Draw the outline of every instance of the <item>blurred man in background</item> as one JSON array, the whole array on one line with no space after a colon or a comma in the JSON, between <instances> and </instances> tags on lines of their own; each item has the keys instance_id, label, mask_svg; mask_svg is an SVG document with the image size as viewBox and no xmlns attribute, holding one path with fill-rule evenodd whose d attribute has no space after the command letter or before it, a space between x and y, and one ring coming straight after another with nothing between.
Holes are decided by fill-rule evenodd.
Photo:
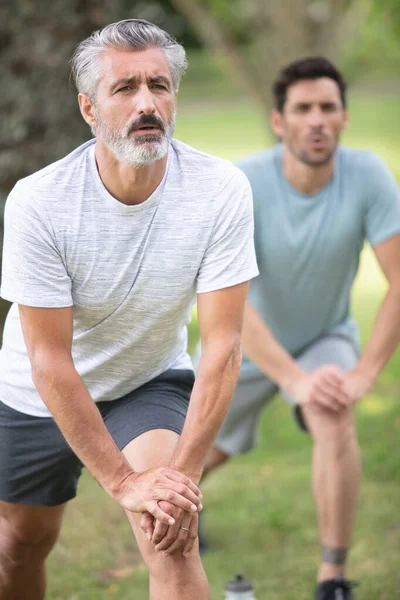
<instances>
[{"instance_id":1,"label":"blurred man in background","mask_svg":"<svg viewBox=\"0 0 400 600\"><path fill-rule=\"evenodd\" d=\"M346 579L346 561L354 523L360 475L360 459L354 420L354 405L371 390L379 374L395 350L400 338L400 198L396 183L382 160L372 153L338 146L341 133L347 127L346 84L338 70L327 59L315 57L296 61L282 70L274 83L275 109L272 114L272 127L282 144L243 159L238 164L250 181L254 198L256 251L260 274L251 284L245 315L243 335L244 359L238 386L227 417L206 463L206 473L226 462L232 455L250 450L256 445L256 431L262 410L278 391L293 405L293 414L300 429L310 433L313 441L313 488L318 516L321 557L316 594L318 600L349 600L352 596L351 585ZM389 286L379 310L368 342L360 355L358 329L350 313L350 295L365 239L370 243Z\"/></svg>"},{"instance_id":2,"label":"blurred man in background","mask_svg":"<svg viewBox=\"0 0 400 600\"><path fill-rule=\"evenodd\" d=\"M209 599L208 583L199 557L197 538L197 513L202 507L198 484L207 454L228 409L239 373L242 318L249 280L257 274L253 238L253 210L250 186L244 174L229 162L205 155L173 139L178 86L186 65L185 50L165 32L144 20L128 20L112 24L81 42L72 61L82 115L96 136L66 157L17 183L6 203L2 296L14 303L7 317L0 359L0 600L42 600L46 594L45 561L58 536L66 503L74 494L84 464L106 491L124 508L150 573L151 600ZM203 354L195 384L191 360L187 353L187 323L197 294Z\"/></svg>"}]
</instances>

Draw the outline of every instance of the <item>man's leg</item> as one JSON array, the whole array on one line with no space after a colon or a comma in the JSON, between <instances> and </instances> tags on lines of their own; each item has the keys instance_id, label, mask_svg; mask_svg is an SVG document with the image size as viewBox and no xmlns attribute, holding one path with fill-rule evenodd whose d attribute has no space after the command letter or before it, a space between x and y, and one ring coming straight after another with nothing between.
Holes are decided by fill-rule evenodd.
<instances>
[{"instance_id":1,"label":"man's leg","mask_svg":"<svg viewBox=\"0 0 400 600\"><path fill-rule=\"evenodd\" d=\"M75 496L77 482L81 472L82 465L67 444L53 419L33 417L14 410L0 401L0 499L0 584L0 600L44 600L46 587L45 568L45 559L53 547L58 537L66 502Z\"/></svg>"},{"instance_id":2,"label":"man's leg","mask_svg":"<svg viewBox=\"0 0 400 600\"><path fill-rule=\"evenodd\" d=\"M150 600L209 600L209 590L206 576L201 562L197 543L191 552L189 557L185 558L181 552L166 557L160 552L156 552L153 546L139 526L140 515L127 512L128 518L137 539L141 553L149 570L150 576ZM123 452L134 469L141 472L153 467L168 465L178 440L178 435L171 431L163 429L155 429L147 432L136 438L125 447Z\"/></svg>"},{"instance_id":3,"label":"man's leg","mask_svg":"<svg viewBox=\"0 0 400 600\"><path fill-rule=\"evenodd\" d=\"M273 396L277 390L276 386L261 374L250 380L239 380L228 414L220 430L216 441L207 456L204 468L202 482L207 475L227 462L235 454L247 452L254 448L256 444L257 429L261 411ZM205 553L209 547L203 529L204 520L207 512L199 514L199 544L201 553Z\"/></svg>"},{"instance_id":4,"label":"man's leg","mask_svg":"<svg viewBox=\"0 0 400 600\"><path fill-rule=\"evenodd\" d=\"M45 568L45 560L58 538L65 506L44 507L19 504L11 504L0 501L0 600L43 600L45 596L46 585Z\"/></svg>"},{"instance_id":5,"label":"man's leg","mask_svg":"<svg viewBox=\"0 0 400 600\"><path fill-rule=\"evenodd\" d=\"M216 446L215 446L210 449L207 455L206 461L203 472L202 477L202 481L206 476L206 475L215 469L224 464L231 458L231 455L221 450Z\"/></svg>"},{"instance_id":6,"label":"man's leg","mask_svg":"<svg viewBox=\"0 0 400 600\"><path fill-rule=\"evenodd\" d=\"M277 389L267 378L261 375L251 380L239 380L228 414L221 428L214 446L210 450L207 456L204 468L202 480L210 473L229 461L233 455L250 451L256 444L257 429L260 413ZM209 547L203 528L206 512L199 515L199 547L202 554L208 551Z\"/></svg>"},{"instance_id":7,"label":"man's leg","mask_svg":"<svg viewBox=\"0 0 400 600\"><path fill-rule=\"evenodd\" d=\"M321 563L318 575L318 581L337 578L344 578L347 552L350 545L355 516L360 477L360 456L355 429L354 418L352 409L346 409L338 414L323 410L316 412L308 409L303 412L313 439L313 490L317 508L321 549Z\"/></svg>"},{"instance_id":8,"label":"man's leg","mask_svg":"<svg viewBox=\"0 0 400 600\"><path fill-rule=\"evenodd\" d=\"M261 412L276 393L277 387L261 373L250 379L240 378L226 418L219 432L215 443L208 454L204 468L203 477L225 463L234 455L248 452L256 446L257 440L257 428Z\"/></svg>"},{"instance_id":9,"label":"man's leg","mask_svg":"<svg viewBox=\"0 0 400 600\"><path fill-rule=\"evenodd\" d=\"M203 482L206 476L211 472L226 463L231 457L231 455L224 452L215 446L210 449L207 455L201 481ZM199 550L201 555L204 555L210 548L204 533L204 520L203 511L199 515L198 528Z\"/></svg>"},{"instance_id":10,"label":"man's leg","mask_svg":"<svg viewBox=\"0 0 400 600\"><path fill-rule=\"evenodd\" d=\"M321 561L317 577L319 582L344 577L347 553L350 545L355 516L360 477L360 454L356 435L353 408L343 409L339 414L326 410L313 410L308 408L297 413L305 423L313 439L313 460L312 467L313 489L317 510L321 551ZM328 335L318 340L303 352L296 360L305 371L310 371L325 364L334 364L346 371L354 367L358 358L356 349L352 341L342 336Z\"/></svg>"}]
</instances>

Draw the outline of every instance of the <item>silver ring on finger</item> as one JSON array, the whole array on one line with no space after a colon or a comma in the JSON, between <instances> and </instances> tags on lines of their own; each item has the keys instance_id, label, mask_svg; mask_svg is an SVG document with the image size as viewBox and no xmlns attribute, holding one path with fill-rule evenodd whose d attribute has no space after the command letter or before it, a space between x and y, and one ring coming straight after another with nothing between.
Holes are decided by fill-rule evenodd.
<instances>
[{"instance_id":1,"label":"silver ring on finger","mask_svg":"<svg viewBox=\"0 0 400 600\"><path fill-rule=\"evenodd\" d=\"M180 529L185 531L189 531L189 528L183 527L181 525Z\"/></svg>"}]
</instances>

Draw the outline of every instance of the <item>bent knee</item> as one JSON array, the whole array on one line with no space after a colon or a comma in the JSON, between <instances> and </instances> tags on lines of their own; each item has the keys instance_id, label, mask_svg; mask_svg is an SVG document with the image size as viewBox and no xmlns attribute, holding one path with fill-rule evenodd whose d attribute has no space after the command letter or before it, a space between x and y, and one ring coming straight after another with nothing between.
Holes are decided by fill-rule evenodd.
<instances>
[{"instance_id":1,"label":"bent knee","mask_svg":"<svg viewBox=\"0 0 400 600\"><path fill-rule=\"evenodd\" d=\"M11 528L8 523L3 521L0 525L0 564L2 569L11 570L18 569L33 562L43 562L53 547L57 540L58 536L58 531L44 531L34 536L27 535L22 531L16 531Z\"/></svg>"},{"instance_id":2,"label":"bent knee","mask_svg":"<svg viewBox=\"0 0 400 600\"><path fill-rule=\"evenodd\" d=\"M160 552L154 552L149 560L146 561L150 575L158 581L167 585L175 582L179 582L183 583L186 578L190 580L193 574L193 569L196 569L200 563L200 557L197 549L193 549L189 557L184 557L181 551L165 556Z\"/></svg>"},{"instance_id":3,"label":"bent knee","mask_svg":"<svg viewBox=\"0 0 400 600\"><path fill-rule=\"evenodd\" d=\"M311 430L312 436L315 443L324 448L331 449L339 454L346 449L347 446L352 444L357 443L356 429L354 419L353 408L347 408L338 413L326 410L320 412L317 417L313 419Z\"/></svg>"}]
</instances>

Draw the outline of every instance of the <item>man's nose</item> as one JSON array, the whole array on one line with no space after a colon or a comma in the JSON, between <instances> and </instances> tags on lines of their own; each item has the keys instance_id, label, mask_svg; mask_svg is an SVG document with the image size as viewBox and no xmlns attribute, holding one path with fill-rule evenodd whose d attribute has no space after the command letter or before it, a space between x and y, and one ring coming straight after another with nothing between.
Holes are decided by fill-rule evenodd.
<instances>
[{"instance_id":1,"label":"man's nose","mask_svg":"<svg viewBox=\"0 0 400 600\"><path fill-rule=\"evenodd\" d=\"M156 110L152 93L151 92L147 85L141 86L136 95L136 106L137 110L140 114L144 114L149 115L154 114L155 110Z\"/></svg>"},{"instance_id":2,"label":"man's nose","mask_svg":"<svg viewBox=\"0 0 400 600\"><path fill-rule=\"evenodd\" d=\"M324 115L323 111L319 108L314 108L314 109L310 111L308 117L309 125L314 128L321 127L323 127L325 123Z\"/></svg>"}]
</instances>

